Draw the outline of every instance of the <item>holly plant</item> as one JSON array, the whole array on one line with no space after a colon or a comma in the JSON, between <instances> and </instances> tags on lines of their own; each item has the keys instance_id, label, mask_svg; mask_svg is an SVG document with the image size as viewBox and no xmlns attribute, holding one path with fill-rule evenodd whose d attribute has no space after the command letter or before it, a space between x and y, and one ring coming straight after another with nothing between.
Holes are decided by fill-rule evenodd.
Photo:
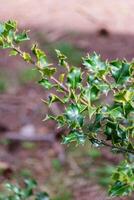
<instances>
[{"instance_id":1,"label":"holly plant","mask_svg":"<svg viewBox=\"0 0 134 200\"><path fill-rule=\"evenodd\" d=\"M21 50L20 45L21 43L30 39L28 35L27 31L19 32L15 21L9 21L4 23L0 23L0 47L3 49L10 49L10 55L15 56L19 55L26 62L33 65L35 70L37 70L40 74L39 84L46 90L48 90L49 94L49 98L42 101L50 107L55 103L58 102L62 105L61 113L55 116L47 115L44 120L56 120L58 128L65 128L67 133L63 137L62 143L68 144L73 142L80 145L88 141L95 147L108 147L114 153L120 153L124 155L124 161L116 168L112 177L113 183L109 187L109 194L112 196L120 196L129 195L134 189L134 61L129 62L126 60L118 60L108 61L110 60L103 61L97 53L89 54L82 58L82 67L77 67L72 65L67 62L67 57L58 50L56 52L58 63L57 65L49 63L45 52L40 49L37 44L33 44L29 53Z\"/></svg>"},{"instance_id":2,"label":"holly plant","mask_svg":"<svg viewBox=\"0 0 134 200\"><path fill-rule=\"evenodd\" d=\"M15 184L17 185L8 183L5 184L6 191L5 194L1 193L0 194L0 200L30 200L30 199L37 200L50 200L49 195L45 192L39 191L39 189L37 183L34 179L25 179L23 183L23 187L21 184Z\"/></svg>"}]
</instances>

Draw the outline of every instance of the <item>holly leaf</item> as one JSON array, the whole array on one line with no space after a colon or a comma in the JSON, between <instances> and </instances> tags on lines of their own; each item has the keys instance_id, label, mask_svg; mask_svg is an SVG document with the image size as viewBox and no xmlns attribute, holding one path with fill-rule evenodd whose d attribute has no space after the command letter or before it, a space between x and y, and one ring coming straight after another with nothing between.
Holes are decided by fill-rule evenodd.
<instances>
[{"instance_id":1,"label":"holly leaf","mask_svg":"<svg viewBox=\"0 0 134 200\"><path fill-rule=\"evenodd\" d=\"M47 80L49 79L43 78L45 79L41 79L41 80L37 82L44 87L46 89L51 89L53 87L52 83Z\"/></svg>"},{"instance_id":2,"label":"holly leaf","mask_svg":"<svg viewBox=\"0 0 134 200\"><path fill-rule=\"evenodd\" d=\"M57 57L59 61L59 65L64 66L65 67L67 63L66 62L67 57L62 53L58 50L56 48L55 52L56 50Z\"/></svg>"},{"instance_id":3,"label":"holly leaf","mask_svg":"<svg viewBox=\"0 0 134 200\"><path fill-rule=\"evenodd\" d=\"M11 56L15 56L19 54L18 53L16 50L11 50L9 55Z\"/></svg>"},{"instance_id":4,"label":"holly leaf","mask_svg":"<svg viewBox=\"0 0 134 200\"><path fill-rule=\"evenodd\" d=\"M124 61L122 62L117 60L117 61L112 62L110 63L112 67L111 68L112 75L115 80L117 84L123 84L127 81L129 80L130 76L130 64Z\"/></svg>"},{"instance_id":5,"label":"holly leaf","mask_svg":"<svg viewBox=\"0 0 134 200\"><path fill-rule=\"evenodd\" d=\"M88 106L89 119L93 118L92 117L96 112L96 107L90 106Z\"/></svg>"},{"instance_id":6,"label":"holly leaf","mask_svg":"<svg viewBox=\"0 0 134 200\"><path fill-rule=\"evenodd\" d=\"M109 116L115 120L117 120L117 118L123 118L123 111L121 107L122 106L115 105L111 107L109 107L108 112L107 112Z\"/></svg>"},{"instance_id":7,"label":"holly leaf","mask_svg":"<svg viewBox=\"0 0 134 200\"><path fill-rule=\"evenodd\" d=\"M69 126L73 127L71 128L82 127L83 123L83 117L80 112L80 110L77 105L72 104L68 106L66 110L65 115L66 118Z\"/></svg>"},{"instance_id":8,"label":"holly leaf","mask_svg":"<svg viewBox=\"0 0 134 200\"><path fill-rule=\"evenodd\" d=\"M7 21L4 25L5 27L5 31L3 32L6 32L8 34L10 30L16 31L17 25L16 21L12 21L11 20Z\"/></svg>"},{"instance_id":9,"label":"holly leaf","mask_svg":"<svg viewBox=\"0 0 134 200\"><path fill-rule=\"evenodd\" d=\"M67 76L67 83L70 88L75 89L80 85L82 79L81 75L81 71L80 68L72 67L70 71Z\"/></svg>"},{"instance_id":10,"label":"holly leaf","mask_svg":"<svg viewBox=\"0 0 134 200\"><path fill-rule=\"evenodd\" d=\"M88 126L90 133L93 133L98 134L101 128L101 123L104 117L102 114L98 114L98 112L95 116L95 118L93 122L89 124L89 128Z\"/></svg>"},{"instance_id":11,"label":"holly leaf","mask_svg":"<svg viewBox=\"0 0 134 200\"><path fill-rule=\"evenodd\" d=\"M64 101L62 100L63 99L54 94L50 94L52 95L49 95L48 105L51 106L51 104L55 102L59 102L64 104Z\"/></svg>"},{"instance_id":12,"label":"holly leaf","mask_svg":"<svg viewBox=\"0 0 134 200\"><path fill-rule=\"evenodd\" d=\"M123 104L124 105L128 102L130 102L134 97L134 91L132 90L123 90L119 92L114 95L114 99L115 101Z\"/></svg>"},{"instance_id":13,"label":"holly leaf","mask_svg":"<svg viewBox=\"0 0 134 200\"><path fill-rule=\"evenodd\" d=\"M101 75L105 74L106 66L105 62L101 61L100 55L97 55L95 52L91 55L88 54L84 59L83 57L83 64L86 68L95 73L97 73L99 70L100 75Z\"/></svg>"},{"instance_id":14,"label":"holly leaf","mask_svg":"<svg viewBox=\"0 0 134 200\"><path fill-rule=\"evenodd\" d=\"M126 161L125 161L121 163L117 168L113 174L112 179L112 185L110 187L109 191L109 195L113 197L120 196L126 196L130 194L133 190L134 184L134 169L133 164L129 163Z\"/></svg>"},{"instance_id":15,"label":"holly leaf","mask_svg":"<svg viewBox=\"0 0 134 200\"><path fill-rule=\"evenodd\" d=\"M40 69L40 71L44 77L49 77L49 78L56 72L56 68L52 68L51 66L51 68L47 67L42 68L44 69Z\"/></svg>"},{"instance_id":16,"label":"holly leaf","mask_svg":"<svg viewBox=\"0 0 134 200\"><path fill-rule=\"evenodd\" d=\"M94 86L89 87L91 86L87 86L87 88L85 90L85 95L84 95L87 100L89 103L90 105L90 102L98 99L99 91L99 89L95 86L97 85L92 85Z\"/></svg>"},{"instance_id":17,"label":"holly leaf","mask_svg":"<svg viewBox=\"0 0 134 200\"><path fill-rule=\"evenodd\" d=\"M82 133L76 130L72 130L68 135L63 137L63 144L68 144L72 142L76 142L78 144L84 144L86 139L86 136Z\"/></svg>"},{"instance_id":18,"label":"holly leaf","mask_svg":"<svg viewBox=\"0 0 134 200\"><path fill-rule=\"evenodd\" d=\"M45 192L39 192L41 193L37 193L36 196L35 200L50 200L50 199L49 195Z\"/></svg>"},{"instance_id":19,"label":"holly leaf","mask_svg":"<svg viewBox=\"0 0 134 200\"><path fill-rule=\"evenodd\" d=\"M23 59L29 63L32 59L29 53L23 52L23 56L22 54Z\"/></svg>"},{"instance_id":20,"label":"holly leaf","mask_svg":"<svg viewBox=\"0 0 134 200\"><path fill-rule=\"evenodd\" d=\"M26 31L21 32L23 33L15 34L15 35L14 39L16 43L22 42L25 41L30 40L30 39Z\"/></svg>"},{"instance_id":21,"label":"holly leaf","mask_svg":"<svg viewBox=\"0 0 134 200\"><path fill-rule=\"evenodd\" d=\"M37 59L37 63L39 68L40 68L40 70L46 67L48 67L52 65L53 64L48 63L47 61L47 57L45 53L45 52L40 49L39 49L37 44L34 44L31 49L33 53Z\"/></svg>"},{"instance_id":22,"label":"holly leaf","mask_svg":"<svg viewBox=\"0 0 134 200\"><path fill-rule=\"evenodd\" d=\"M113 144L122 143L122 144L126 142L127 140L128 142L128 131L123 129L124 128L118 125L120 124L116 124L118 123L112 121L108 121L105 127L105 129L104 133L107 137L107 140L112 140Z\"/></svg>"}]
</instances>

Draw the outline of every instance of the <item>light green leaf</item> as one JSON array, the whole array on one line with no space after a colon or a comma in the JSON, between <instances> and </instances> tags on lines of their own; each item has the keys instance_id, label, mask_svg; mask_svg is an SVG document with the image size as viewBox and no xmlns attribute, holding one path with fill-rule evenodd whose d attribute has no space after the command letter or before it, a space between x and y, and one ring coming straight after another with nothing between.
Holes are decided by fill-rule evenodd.
<instances>
[{"instance_id":1,"label":"light green leaf","mask_svg":"<svg viewBox=\"0 0 134 200\"><path fill-rule=\"evenodd\" d=\"M56 68L54 68L44 67L44 68L39 70L42 74L44 77L50 77L56 72Z\"/></svg>"},{"instance_id":2,"label":"light green leaf","mask_svg":"<svg viewBox=\"0 0 134 200\"><path fill-rule=\"evenodd\" d=\"M39 84L43 86L43 87L47 89L51 89L53 87L52 83L47 80L49 79L44 79L46 78L42 79L39 81L38 82Z\"/></svg>"},{"instance_id":3,"label":"light green leaf","mask_svg":"<svg viewBox=\"0 0 134 200\"><path fill-rule=\"evenodd\" d=\"M11 56L15 56L19 54L18 53L16 50L11 50L9 55Z\"/></svg>"},{"instance_id":4,"label":"light green leaf","mask_svg":"<svg viewBox=\"0 0 134 200\"><path fill-rule=\"evenodd\" d=\"M23 52L23 56L22 54L23 59L29 63L32 59L29 53Z\"/></svg>"},{"instance_id":5,"label":"light green leaf","mask_svg":"<svg viewBox=\"0 0 134 200\"><path fill-rule=\"evenodd\" d=\"M92 116L96 113L96 107L90 106L88 106L89 119L90 118L91 120Z\"/></svg>"},{"instance_id":6,"label":"light green leaf","mask_svg":"<svg viewBox=\"0 0 134 200\"><path fill-rule=\"evenodd\" d=\"M25 41L30 40L29 36L28 36L27 32L23 31L25 32L20 33L15 35L14 39L16 43L22 42Z\"/></svg>"},{"instance_id":7,"label":"light green leaf","mask_svg":"<svg viewBox=\"0 0 134 200\"><path fill-rule=\"evenodd\" d=\"M66 67L67 63L66 62L67 57L58 50L56 48L55 52L56 50L57 57L59 61L59 65Z\"/></svg>"}]
</instances>

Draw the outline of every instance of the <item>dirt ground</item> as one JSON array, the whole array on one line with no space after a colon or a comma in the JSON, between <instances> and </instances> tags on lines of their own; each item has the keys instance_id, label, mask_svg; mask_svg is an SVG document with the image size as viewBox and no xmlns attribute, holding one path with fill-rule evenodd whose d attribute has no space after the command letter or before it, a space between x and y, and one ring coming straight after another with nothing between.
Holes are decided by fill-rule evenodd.
<instances>
[{"instance_id":1,"label":"dirt ground","mask_svg":"<svg viewBox=\"0 0 134 200\"><path fill-rule=\"evenodd\" d=\"M1 184L9 179L14 182L16 176L19 180L18 174L24 176L34 176L40 182L40 187L47 191L53 196L58 196L56 200L107 200L106 189L107 183L103 183L103 187L98 181L94 167L95 165L104 170L99 179L103 179L103 175L110 176L104 173L105 170L104 165L108 168L118 163L118 159L107 152L103 152L97 157L91 156L87 147L73 150L60 144L58 135L55 124L52 122L45 124L42 120L45 114L51 111L46 108L40 100L48 95L43 89L38 87L34 81L26 84L23 79L23 84L17 81L18 71L22 69L24 66L20 59L7 58L7 53L0 52L0 76L8 74L7 79L11 80L9 90L0 95L0 136L1 140L0 149L0 170L1 174L0 179ZM68 43L72 45L83 53L96 51L101 54L104 59L126 58L130 60L134 57L134 1L132 0L76 0L12 0L0 0L0 21L4 21L9 19L13 19L17 20L20 28L31 30L30 34L33 40L38 42L43 49L47 50L49 42L52 46L56 43ZM24 136L28 135L38 141L38 136L44 138L48 138L48 142L19 142L10 138ZM54 110L59 113L59 108L55 106ZM117 200L127 200L124 198L117 198ZM11 139L9 143L5 139ZM128 200L133 199L133 197L127 199Z\"/></svg>"}]
</instances>

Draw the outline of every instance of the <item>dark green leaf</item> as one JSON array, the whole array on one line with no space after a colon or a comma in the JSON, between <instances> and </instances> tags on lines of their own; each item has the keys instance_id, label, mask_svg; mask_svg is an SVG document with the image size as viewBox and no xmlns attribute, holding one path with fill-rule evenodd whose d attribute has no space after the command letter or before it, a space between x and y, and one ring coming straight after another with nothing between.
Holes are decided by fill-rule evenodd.
<instances>
[{"instance_id":1,"label":"dark green leaf","mask_svg":"<svg viewBox=\"0 0 134 200\"><path fill-rule=\"evenodd\" d=\"M89 131L92 133L98 134L101 128L101 124L103 120L104 116L101 114L96 114L95 118L93 122L89 124Z\"/></svg>"},{"instance_id":2,"label":"dark green leaf","mask_svg":"<svg viewBox=\"0 0 134 200\"><path fill-rule=\"evenodd\" d=\"M127 80L128 82L128 80L130 76L130 71L129 73L130 68L130 64L125 62L117 61L116 62L112 63L114 62L111 62L112 67L111 69L113 78L114 78L117 84L124 84Z\"/></svg>"},{"instance_id":3,"label":"dark green leaf","mask_svg":"<svg viewBox=\"0 0 134 200\"><path fill-rule=\"evenodd\" d=\"M71 104L71 106L70 104L66 110L65 115L65 116L67 120L69 126L73 127L73 128L77 127L81 127L83 124L83 117L80 112L80 110L77 105Z\"/></svg>"},{"instance_id":4,"label":"dark green leaf","mask_svg":"<svg viewBox=\"0 0 134 200\"><path fill-rule=\"evenodd\" d=\"M72 142L76 142L78 144L84 144L86 139L86 136L82 133L76 130L72 130L68 135L63 138L63 144L68 144Z\"/></svg>"},{"instance_id":5,"label":"dark green leaf","mask_svg":"<svg viewBox=\"0 0 134 200\"><path fill-rule=\"evenodd\" d=\"M35 200L50 200L49 195L45 192L41 192L37 194Z\"/></svg>"},{"instance_id":6,"label":"dark green leaf","mask_svg":"<svg viewBox=\"0 0 134 200\"><path fill-rule=\"evenodd\" d=\"M122 144L126 142L124 141L128 141L128 131L123 129L123 127L118 125L116 122L109 121L106 125L105 130L104 132L107 137L108 140L113 140L111 141L115 144L120 143Z\"/></svg>"},{"instance_id":7,"label":"dark green leaf","mask_svg":"<svg viewBox=\"0 0 134 200\"><path fill-rule=\"evenodd\" d=\"M67 82L70 88L75 89L80 85L82 79L81 76L81 72L80 68L72 67L70 71L67 76Z\"/></svg>"},{"instance_id":8,"label":"dark green leaf","mask_svg":"<svg viewBox=\"0 0 134 200\"><path fill-rule=\"evenodd\" d=\"M101 56L96 54L96 53L94 53L91 55L88 54L86 58L83 58L83 65L88 69L91 71L96 73L96 72L100 71L104 74L106 69L106 65L105 63L101 61L100 57Z\"/></svg>"},{"instance_id":9,"label":"dark green leaf","mask_svg":"<svg viewBox=\"0 0 134 200\"><path fill-rule=\"evenodd\" d=\"M94 85L91 87L88 86L85 90L85 97L89 103L90 105L90 102L98 99L99 91L99 89Z\"/></svg>"},{"instance_id":10,"label":"dark green leaf","mask_svg":"<svg viewBox=\"0 0 134 200\"><path fill-rule=\"evenodd\" d=\"M112 118L116 120L118 119L116 118L123 118L123 108L122 110L121 106L115 105L111 107L110 108L109 106L108 113L110 116Z\"/></svg>"}]
</instances>

